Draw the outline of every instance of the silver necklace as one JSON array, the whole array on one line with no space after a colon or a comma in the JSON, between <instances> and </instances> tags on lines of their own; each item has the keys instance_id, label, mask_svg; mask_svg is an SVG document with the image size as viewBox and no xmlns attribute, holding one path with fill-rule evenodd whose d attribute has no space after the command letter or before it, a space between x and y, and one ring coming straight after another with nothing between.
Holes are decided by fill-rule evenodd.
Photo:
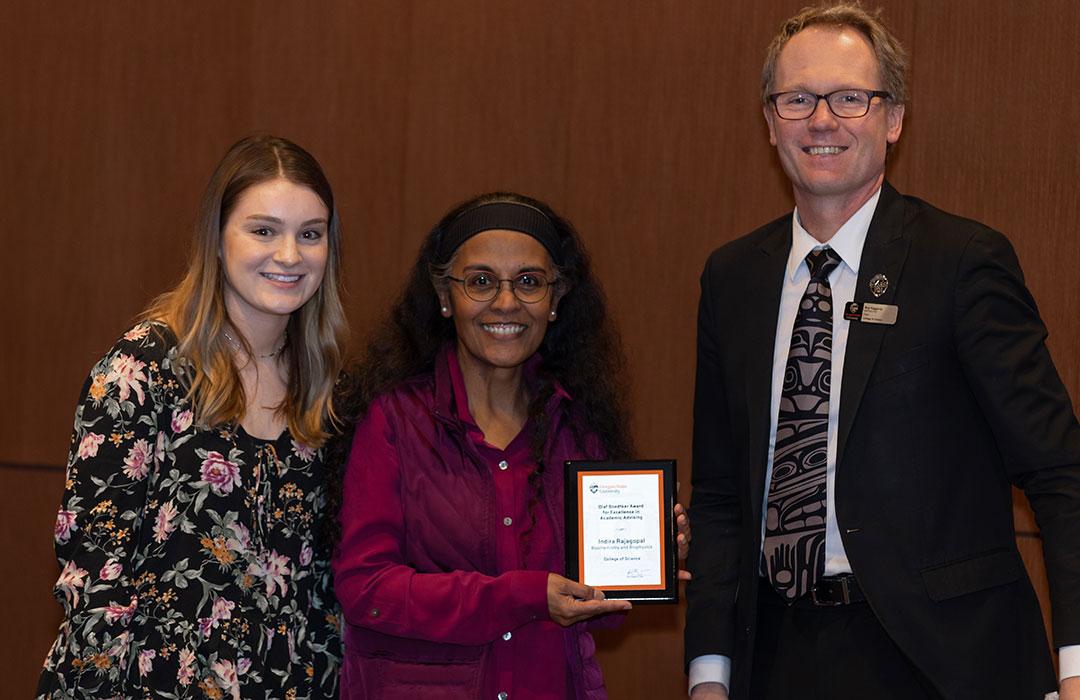
<instances>
[{"instance_id":1,"label":"silver necklace","mask_svg":"<svg viewBox=\"0 0 1080 700\"><path fill-rule=\"evenodd\" d=\"M282 337L280 344L270 353L263 354L259 354L257 358L264 359L269 359L278 356L284 349L288 338L286 330ZM227 328L223 328L222 332L226 340L233 349L237 352L243 352L243 347L230 333Z\"/></svg>"}]
</instances>

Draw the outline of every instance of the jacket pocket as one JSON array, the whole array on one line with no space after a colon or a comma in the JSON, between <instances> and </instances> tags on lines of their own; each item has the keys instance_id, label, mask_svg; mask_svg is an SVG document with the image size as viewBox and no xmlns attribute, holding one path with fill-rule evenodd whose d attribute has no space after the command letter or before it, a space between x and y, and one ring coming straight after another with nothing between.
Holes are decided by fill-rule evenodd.
<instances>
[{"instance_id":1,"label":"jacket pocket","mask_svg":"<svg viewBox=\"0 0 1080 700\"><path fill-rule=\"evenodd\" d=\"M1023 566L1016 552L1006 547L982 553L957 561L931 566L920 571L928 596L936 602L1014 582L1022 576Z\"/></svg>"},{"instance_id":2,"label":"jacket pocket","mask_svg":"<svg viewBox=\"0 0 1080 700\"><path fill-rule=\"evenodd\" d=\"M918 345L888 357L884 351L873 371L870 381L871 385L879 384L916 371L927 365L929 361L928 353L925 345Z\"/></svg>"},{"instance_id":3,"label":"jacket pocket","mask_svg":"<svg viewBox=\"0 0 1080 700\"><path fill-rule=\"evenodd\" d=\"M348 653L366 657L379 657L412 661L426 664L437 663L466 663L480 660L487 646L461 645L394 636L352 624L347 624L344 633L344 640Z\"/></svg>"},{"instance_id":4,"label":"jacket pocket","mask_svg":"<svg viewBox=\"0 0 1080 700\"><path fill-rule=\"evenodd\" d=\"M346 625L344 638L345 656L341 698L378 698L382 700L414 699L418 697L436 697L447 700L471 700L480 697L485 646L470 646L431 642L388 635L354 625Z\"/></svg>"},{"instance_id":5,"label":"jacket pocket","mask_svg":"<svg viewBox=\"0 0 1080 700\"><path fill-rule=\"evenodd\" d=\"M385 659L368 660L375 674L374 692L370 697L386 700L413 700L417 698L436 697L442 700L474 700L482 696L481 662L445 664L433 663L418 663Z\"/></svg>"}]
</instances>

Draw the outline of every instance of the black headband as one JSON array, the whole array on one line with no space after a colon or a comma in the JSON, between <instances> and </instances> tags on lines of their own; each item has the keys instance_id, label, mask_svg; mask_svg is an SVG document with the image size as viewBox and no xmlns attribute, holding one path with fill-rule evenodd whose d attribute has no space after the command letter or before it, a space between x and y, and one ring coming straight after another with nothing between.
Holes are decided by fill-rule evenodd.
<instances>
[{"instance_id":1,"label":"black headband","mask_svg":"<svg viewBox=\"0 0 1080 700\"><path fill-rule=\"evenodd\" d=\"M532 237L543 245L556 265L561 264L562 259L558 233L551 219L539 209L527 204L515 202L490 202L465 210L444 229L437 251L437 260L444 263L466 240L479 233L491 230L508 230L523 233Z\"/></svg>"}]
</instances>

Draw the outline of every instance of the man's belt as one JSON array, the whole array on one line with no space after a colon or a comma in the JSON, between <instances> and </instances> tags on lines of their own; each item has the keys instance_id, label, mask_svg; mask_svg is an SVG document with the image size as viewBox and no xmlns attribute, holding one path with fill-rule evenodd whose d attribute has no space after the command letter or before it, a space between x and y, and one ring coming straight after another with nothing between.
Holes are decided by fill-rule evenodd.
<instances>
[{"instance_id":1,"label":"man's belt","mask_svg":"<svg viewBox=\"0 0 1080 700\"><path fill-rule=\"evenodd\" d=\"M812 603L817 606L837 606L866 601L866 599L856 578L853 574L842 574L819 579L813 589L811 589L809 597Z\"/></svg>"}]
</instances>

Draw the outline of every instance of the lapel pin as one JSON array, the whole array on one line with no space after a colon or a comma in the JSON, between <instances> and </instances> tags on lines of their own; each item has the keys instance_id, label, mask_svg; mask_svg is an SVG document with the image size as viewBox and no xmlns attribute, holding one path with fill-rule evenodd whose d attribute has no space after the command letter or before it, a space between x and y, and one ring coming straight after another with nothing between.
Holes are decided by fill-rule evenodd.
<instances>
[{"instance_id":1,"label":"lapel pin","mask_svg":"<svg viewBox=\"0 0 1080 700\"><path fill-rule=\"evenodd\" d=\"M869 280L869 287L871 292L875 298L881 297L888 290L889 284L888 278L883 273L877 273Z\"/></svg>"}]
</instances>

